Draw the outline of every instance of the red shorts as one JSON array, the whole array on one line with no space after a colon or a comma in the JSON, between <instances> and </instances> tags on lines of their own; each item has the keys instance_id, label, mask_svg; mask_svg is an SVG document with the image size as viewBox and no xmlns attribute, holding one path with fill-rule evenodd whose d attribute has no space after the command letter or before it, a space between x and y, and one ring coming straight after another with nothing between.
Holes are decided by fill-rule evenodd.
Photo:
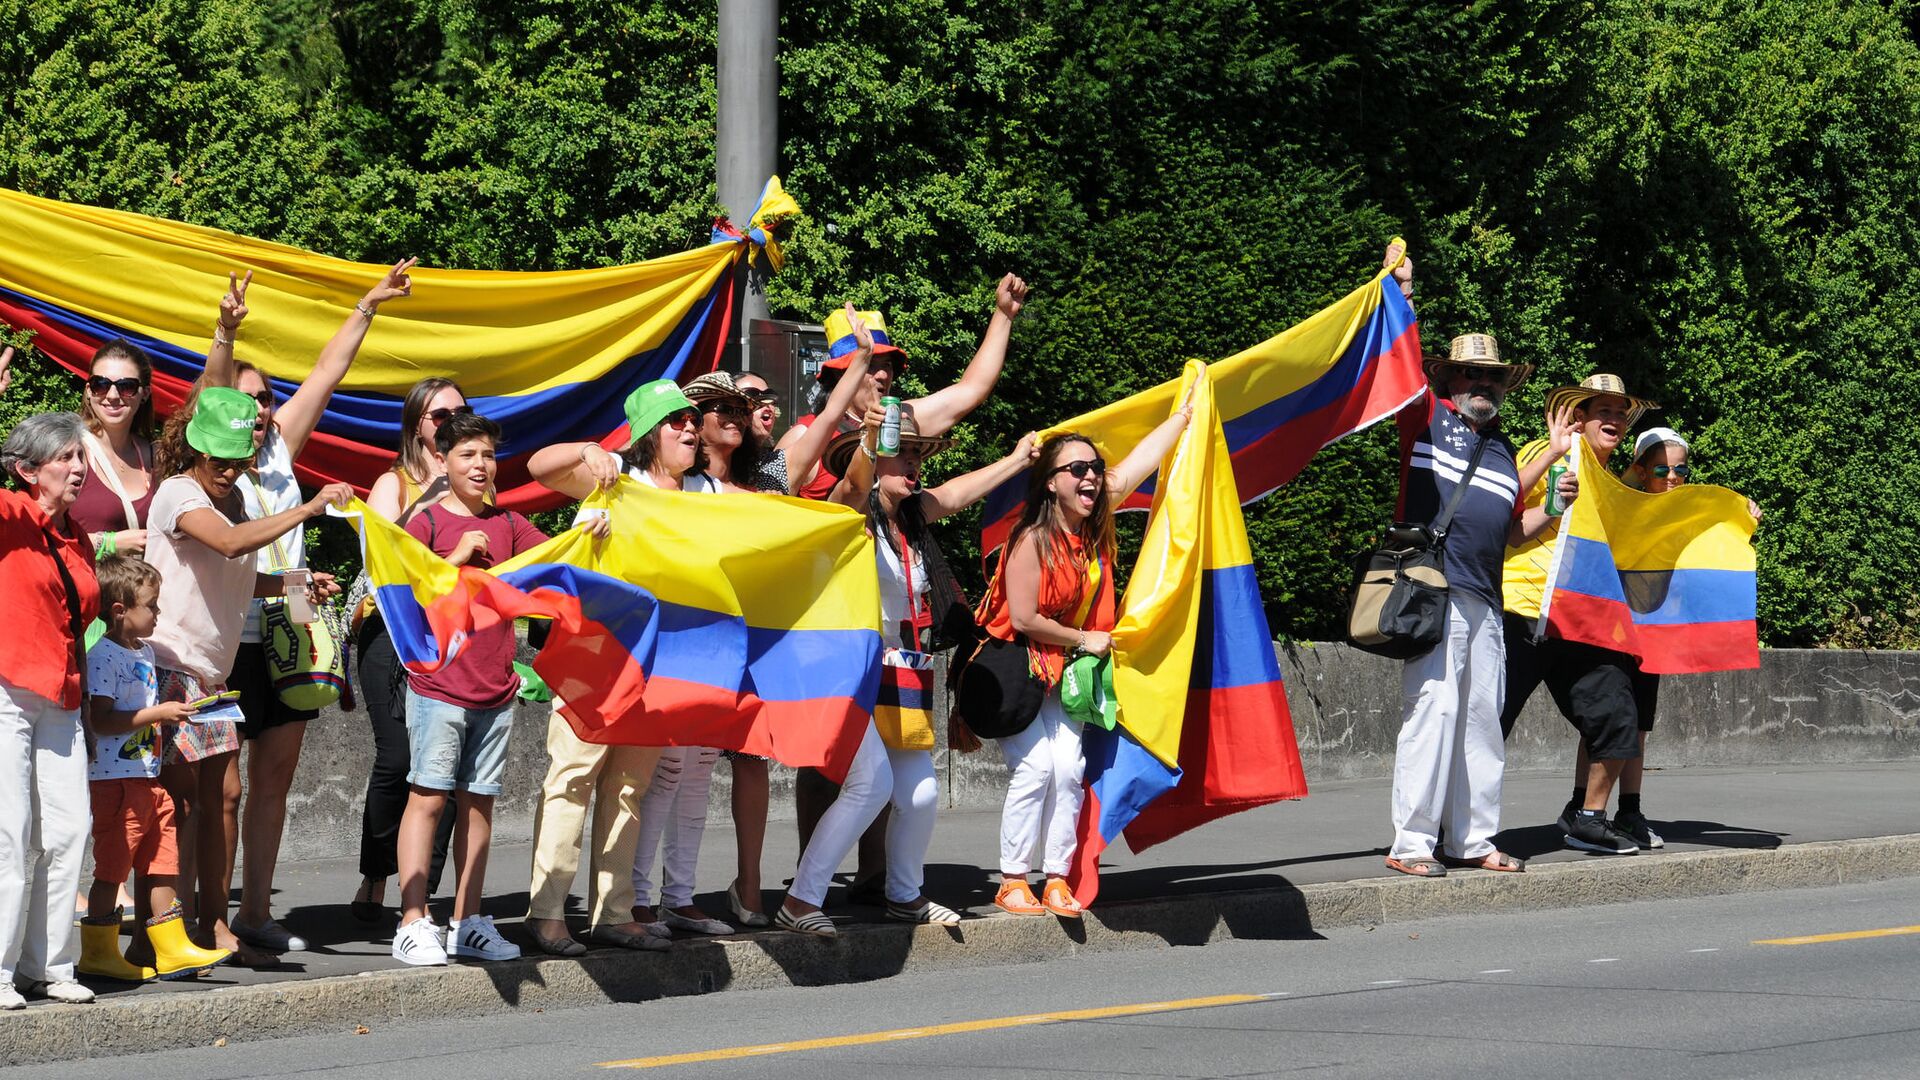
<instances>
[{"instance_id":1,"label":"red shorts","mask_svg":"<svg viewBox=\"0 0 1920 1080\"><path fill-rule=\"evenodd\" d=\"M156 778L124 778L94 781L89 783L92 812L96 879L123 883L135 869L146 875L174 875L178 873L174 803Z\"/></svg>"}]
</instances>

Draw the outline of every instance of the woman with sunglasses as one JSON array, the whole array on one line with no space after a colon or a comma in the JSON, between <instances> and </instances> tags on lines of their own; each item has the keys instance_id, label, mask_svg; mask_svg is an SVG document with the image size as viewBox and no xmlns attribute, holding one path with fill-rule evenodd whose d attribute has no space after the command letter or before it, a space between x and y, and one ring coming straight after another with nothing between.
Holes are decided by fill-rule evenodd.
<instances>
[{"instance_id":1,"label":"woman with sunglasses","mask_svg":"<svg viewBox=\"0 0 1920 1080\"><path fill-rule=\"evenodd\" d=\"M1025 506L1007 541L1003 564L989 586L984 631L1002 640L1027 644L1030 669L1048 688L1037 718L1023 731L999 741L1011 775L1000 831L1000 885L994 904L1015 915L1079 918L1083 911L1065 881L1076 847L1084 765L1080 725L1065 715L1058 686L1068 659L1075 654L1106 655L1115 618L1113 511L1157 468L1193 416L1190 398L1110 470L1089 438L1071 432L1047 439L1030 474ZM1036 900L1028 881L1033 853L1044 844L1044 897Z\"/></svg>"},{"instance_id":2,"label":"woman with sunglasses","mask_svg":"<svg viewBox=\"0 0 1920 1080\"><path fill-rule=\"evenodd\" d=\"M588 941L624 948L652 950L668 949L671 931L661 924L634 918L633 866L640 837L640 799L650 786L663 752L659 747L588 744L575 736L556 698L546 737L550 760L534 825L533 868L527 928L538 948L551 955L576 956L586 951L570 934L565 915L569 889L577 873L588 802L593 802ZM534 480L575 500L616 484L622 475L664 490L681 490L708 465L700 441L701 414L673 380L663 379L641 385L625 400L631 443L618 458L596 443L555 444L534 453L528 463Z\"/></svg>"},{"instance_id":3,"label":"woman with sunglasses","mask_svg":"<svg viewBox=\"0 0 1920 1080\"><path fill-rule=\"evenodd\" d=\"M141 348L121 338L102 345L91 358L81 414L87 430L82 442L88 459L87 477L70 512L71 519L88 533L100 557L117 551L139 556L146 543L144 524L154 489L154 414L151 360Z\"/></svg>"},{"instance_id":4,"label":"woman with sunglasses","mask_svg":"<svg viewBox=\"0 0 1920 1080\"><path fill-rule=\"evenodd\" d=\"M772 448L776 441L773 435L773 429L780 415L778 395L772 391L766 379L756 372L742 372L735 375L736 387L752 401L751 421L753 438L764 447Z\"/></svg>"},{"instance_id":5,"label":"woman with sunglasses","mask_svg":"<svg viewBox=\"0 0 1920 1080\"><path fill-rule=\"evenodd\" d=\"M255 429L261 420L258 400L233 388L201 387L169 420L157 455L167 478L158 486L150 512L147 560L161 572L160 615L150 641L156 655L160 700L193 702L226 689L241 649L242 633L255 597L285 595L279 576L259 572L256 553L323 512L328 504L344 505L354 492L348 484L327 484L313 498L257 519L251 516L240 486L257 459ZM239 964L254 965L271 962L236 938L226 921L235 837L228 809L237 801L239 724L227 718L173 725L163 732L162 782L176 803L182 903L190 920L198 918L200 945L233 951ZM197 879L199 894L185 885ZM149 956L131 962L152 965Z\"/></svg>"},{"instance_id":6,"label":"woman with sunglasses","mask_svg":"<svg viewBox=\"0 0 1920 1080\"><path fill-rule=\"evenodd\" d=\"M372 729L374 752L364 804L360 856L361 882L348 907L354 918L369 925L382 919L387 881L398 872L397 840L410 789L407 780L411 757L405 707L405 672L372 597L366 594L353 612L361 693ZM391 466L374 481L366 501L370 510L403 527L416 512L445 495L447 488L442 462L435 452L436 432L453 416L473 412L460 386L449 378L431 377L417 381L404 398L401 419L402 440ZM437 893L451 843L455 815L446 813L438 825L428 873L428 894Z\"/></svg>"},{"instance_id":7,"label":"woman with sunglasses","mask_svg":"<svg viewBox=\"0 0 1920 1080\"><path fill-rule=\"evenodd\" d=\"M975 503L1033 463L1036 439L1029 433L1001 460L923 492L920 483L923 462L951 441L920 436L910 417L902 417L899 452L889 457L877 453L877 436L885 413L872 410L862 431L839 436L828 452L828 467L841 477L832 499L865 513L874 544L880 591L884 669L874 716L843 785L810 836L777 920L782 928L829 937L838 932L821 910L830 877L885 807L892 806L884 831L886 917L904 923L955 925L962 916L923 895L925 858L932 839L939 792L932 754L935 744L930 696L933 653L972 639L972 615L929 525Z\"/></svg>"},{"instance_id":8,"label":"woman with sunglasses","mask_svg":"<svg viewBox=\"0 0 1920 1080\"><path fill-rule=\"evenodd\" d=\"M416 259L396 263L353 307L295 391L280 405L266 376L252 365L235 360L235 343L247 314L246 295L253 274L231 275L229 291L221 298L213 341L207 355L207 385L232 386L256 402L255 463L235 484L248 518L260 519L301 506L302 500L294 468L340 383L344 380L383 302L411 295L409 272ZM245 853L241 901L231 925L235 935L249 946L272 953L306 950L308 943L273 920L270 908L273 881L286 820L286 803L307 727L318 711L290 707L276 692L263 638L263 601L255 599L248 612L228 685L240 692L241 734L248 746L245 820L241 837ZM274 575L306 567L303 529L296 527L258 550L254 560L260 573ZM239 758L227 762L234 773L227 781L229 830L238 824ZM324 597L340 591L330 574L312 574L317 595Z\"/></svg>"}]
</instances>

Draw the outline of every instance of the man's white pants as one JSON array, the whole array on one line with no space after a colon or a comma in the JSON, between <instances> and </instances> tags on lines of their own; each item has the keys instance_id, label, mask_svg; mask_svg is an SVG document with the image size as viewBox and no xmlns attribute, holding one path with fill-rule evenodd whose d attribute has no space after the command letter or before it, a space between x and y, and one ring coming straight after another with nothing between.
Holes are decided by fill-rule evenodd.
<instances>
[{"instance_id":1,"label":"man's white pants","mask_svg":"<svg viewBox=\"0 0 1920 1080\"><path fill-rule=\"evenodd\" d=\"M692 905L697 862L707 816L711 775L720 752L710 747L672 747L662 752L650 785L641 801L639 840L632 871L636 906L652 906L652 869L664 833L665 841L662 906L671 909Z\"/></svg>"},{"instance_id":2,"label":"man's white pants","mask_svg":"<svg viewBox=\"0 0 1920 1080\"><path fill-rule=\"evenodd\" d=\"M816 907L823 905L832 876L891 798L895 782L888 749L870 721L837 797L820 818L799 861L789 893L793 898ZM889 828L889 887L899 868L894 865L892 846L893 824ZM916 868L924 861L925 847L921 846ZM927 836L932 831L928 821Z\"/></svg>"},{"instance_id":3,"label":"man's white pants","mask_svg":"<svg viewBox=\"0 0 1920 1080\"><path fill-rule=\"evenodd\" d=\"M1505 650L1500 612L1482 600L1453 591L1449 597L1445 637L1432 651L1405 662L1403 673L1403 723L1397 743L1392 806L1395 834L1390 854L1397 859L1432 857L1442 832L1447 856L1477 860L1495 851L1491 838L1499 829L1501 787L1504 769L1504 744L1500 723L1504 685Z\"/></svg>"},{"instance_id":4,"label":"man's white pants","mask_svg":"<svg viewBox=\"0 0 1920 1080\"><path fill-rule=\"evenodd\" d=\"M1023 876L1030 872L1032 856L1044 837L1043 871L1049 875L1067 875L1077 847L1077 829L1082 800L1085 764L1081 724L1066 717L1057 687L1047 693L1037 718L1023 732L998 740L1011 774L1001 822L1000 868L1003 875Z\"/></svg>"},{"instance_id":5,"label":"man's white pants","mask_svg":"<svg viewBox=\"0 0 1920 1080\"><path fill-rule=\"evenodd\" d=\"M0 985L11 987L15 973L34 980L69 981L75 978L72 905L79 888L82 862L91 824L88 764L77 709L61 709L58 704L33 692L0 681Z\"/></svg>"}]
</instances>

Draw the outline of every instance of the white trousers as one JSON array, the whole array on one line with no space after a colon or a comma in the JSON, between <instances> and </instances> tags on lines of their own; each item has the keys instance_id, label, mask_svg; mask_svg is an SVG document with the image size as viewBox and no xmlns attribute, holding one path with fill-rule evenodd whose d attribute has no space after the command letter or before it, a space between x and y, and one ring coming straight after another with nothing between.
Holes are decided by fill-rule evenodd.
<instances>
[{"instance_id":1,"label":"white trousers","mask_svg":"<svg viewBox=\"0 0 1920 1080\"><path fill-rule=\"evenodd\" d=\"M56 703L33 692L0 681L0 985L11 986L15 973L30 980L69 981L75 978L72 904L80 886L82 862L91 824L88 766L78 709L62 709Z\"/></svg>"},{"instance_id":2,"label":"white trousers","mask_svg":"<svg viewBox=\"0 0 1920 1080\"><path fill-rule=\"evenodd\" d=\"M1500 723L1504 690L1505 654L1501 613L1484 601L1455 592L1449 598L1445 638L1428 653L1405 662L1403 672L1403 724L1398 736L1392 798L1393 840L1391 855L1398 859L1432 857L1444 832L1444 852L1451 857L1477 859L1495 851L1491 838L1498 830L1505 748Z\"/></svg>"},{"instance_id":3,"label":"white trousers","mask_svg":"<svg viewBox=\"0 0 1920 1080\"><path fill-rule=\"evenodd\" d=\"M1030 872L1034 854L1044 838L1043 871L1050 876L1067 874L1077 846L1077 826L1082 800L1085 768L1081 724L1066 717L1057 688L1049 691L1034 722L1018 734L998 740L1011 775L1002 818L1000 838L1000 868L1003 875L1024 876Z\"/></svg>"},{"instance_id":4,"label":"white trousers","mask_svg":"<svg viewBox=\"0 0 1920 1080\"><path fill-rule=\"evenodd\" d=\"M938 804L939 786L930 751L886 748L886 753L891 772L891 815L888 820L886 842L886 897L892 902L906 904L919 899L924 885L924 866L934 830Z\"/></svg>"},{"instance_id":5,"label":"white trousers","mask_svg":"<svg viewBox=\"0 0 1920 1080\"><path fill-rule=\"evenodd\" d=\"M895 781L890 753L870 721L838 795L820 818L799 861L789 893L793 898L816 907L823 905L833 875L892 796ZM898 869L894 864L893 832L890 826L888 840L888 860L889 896ZM924 861L925 846L922 842L914 869L917 875ZM931 837L931 811L925 832Z\"/></svg>"},{"instance_id":6,"label":"white trousers","mask_svg":"<svg viewBox=\"0 0 1920 1080\"><path fill-rule=\"evenodd\" d=\"M720 751L706 747L674 747L663 750L649 787L641 801L639 839L632 870L636 906L652 906L652 875L655 856L664 834L665 846L661 906L678 909L692 905L698 856L707 818L710 781Z\"/></svg>"}]
</instances>

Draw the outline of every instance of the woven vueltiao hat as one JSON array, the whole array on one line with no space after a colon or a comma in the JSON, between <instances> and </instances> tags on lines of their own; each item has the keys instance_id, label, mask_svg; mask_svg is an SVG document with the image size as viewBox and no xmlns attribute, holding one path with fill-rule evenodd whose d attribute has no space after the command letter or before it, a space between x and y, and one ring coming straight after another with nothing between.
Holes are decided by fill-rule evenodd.
<instances>
[{"instance_id":1,"label":"woven vueltiao hat","mask_svg":"<svg viewBox=\"0 0 1920 1080\"><path fill-rule=\"evenodd\" d=\"M1661 407L1656 403L1630 394L1619 376L1608 373L1596 373L1582 380L1579 384L1556 387L1547 394L1545 400L1545 413L1549 418L1566 406L1578 406L1597 396L1618 396L1631 403L1625 425L1630 429L1648 410Z\"/></svg>"},{"instance_id":2,"label":"woven vueltiao hat","mask_svg":"<svg viewBox=\"0 0 1920 1080\"><path fill-rule=\"evenodd\" d=\"M1437 383L1443 382L1444 368L1493 369L1506 373L1508 390L1524 383L1534 370L1533 364L1511 364L1501 358L1498 340L1493 335L1482 333L1471 333L1456 337L1450 342L1447 358L1429 357L1425 362L1424 368L1429 379Z\"/></svg>"},{"instance_id":3,"label":"woven vueltiao hat","mask_svg":"<svg viewBox=\"0 0 1920 1080\"><path fill-rule=\"evenodd\" d=\"M823 376L827 370L844 371L858 347L850 321L844 309L840 308L829 314L825 322L825 335L828 341L829 359L822 363L819 374ZM858 313L869 329L873 342L873 358L889 356L897 371L905 366L907 359L905 352L892 343L884 317L878 311L864 311Z\"/></svg>"},{"instance_id":4,"label":"woven vueltiao hat","mask_svg":"<svg viewBox=\"0 0 1920 1080\"><path fill-rule=\"evenodd\" d=\"M837 476L845 476L865 428L839 433L830 444L823 458L824 467ZM901 417L900 443L903 450L910 446L919 447L922 461L952 444L949 438L924 436L918 433L917 424L911 414L903 409Z\"/></svg>"},{"instance_id":5,"label":"woven vueltiao hat","mask_svg":"<svg viewBox=\"0 0 1920 1080\"><path fill-rule=\"evenodd\" d=\"M751 411L754 400L743 390L737 386L731 373L720 371L706 373L688 382L682 389L687 399L697 407L710 400L726 401L737 405L741 412Z\"/></svg>"}]
</instances>

